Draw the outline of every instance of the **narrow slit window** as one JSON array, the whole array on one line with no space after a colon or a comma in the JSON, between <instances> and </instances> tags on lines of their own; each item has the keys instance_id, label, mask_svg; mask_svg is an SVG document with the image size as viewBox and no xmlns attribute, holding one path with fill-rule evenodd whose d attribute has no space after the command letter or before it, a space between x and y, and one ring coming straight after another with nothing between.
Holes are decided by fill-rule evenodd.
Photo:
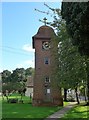
<instances>
[{"instance_id":1,"label":"narrow slit window","mask_svg":"<svg viewBox=\"0 0 89 120\"><path fill-rule=\"evenodd\" d=\"M44 62L45 64L49 64L49 60L46 56L46 58L44 58Z\"/></svg>"}]
</instances>

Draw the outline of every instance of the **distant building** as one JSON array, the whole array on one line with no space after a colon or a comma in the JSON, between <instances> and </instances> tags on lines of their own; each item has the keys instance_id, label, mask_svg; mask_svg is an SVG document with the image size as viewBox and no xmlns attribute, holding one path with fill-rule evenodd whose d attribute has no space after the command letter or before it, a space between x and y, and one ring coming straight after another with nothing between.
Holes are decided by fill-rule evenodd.
<instances>
[{"instance_id":1,"label":"distant building","mask_svg":"<svg viewBox=\"0 0 89 120\"><path fill-rule=\"evenodd\" d=\"M75 90L68 89L67 92L67 98L70 98L71 97L75 99L76 97Z\"/></svg>"},{"instance_id":2,"label":"distant building","mask_svg":"<svg viewBox=\"0 0 89 120\"><path fill-rule=\"evenodd\" d=\"M33 77L31 76L30 75L27 79L26 86L26 90L25 95L30 97L30 94L33 98Z\"/></svg>"}]
</instances>

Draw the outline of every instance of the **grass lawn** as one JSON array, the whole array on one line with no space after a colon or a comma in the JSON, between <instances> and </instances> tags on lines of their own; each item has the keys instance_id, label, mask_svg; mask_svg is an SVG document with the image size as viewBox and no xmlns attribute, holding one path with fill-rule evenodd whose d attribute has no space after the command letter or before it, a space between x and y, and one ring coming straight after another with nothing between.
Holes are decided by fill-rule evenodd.
<instances>
[{"instance_id":1,"label":"grass lawn","mask_svg":"<svg viewBox=\"0 0 89 120\"><path fill-rule=\"evenodd\" d=\"M38 107L32 106L31 102L29 97L24 96L23 99L24 103L7 103L6 99L6 97L3 101L0 96L0 104L2 101L2 118L3 118L2 120L8 119L9 120L9 119L12 120L16 118L20 119L21 117L21 119L24 118L29 118L27 119L31 118L29 119L34 118L34 119L37 118L41 118L39 119L43 118L43 119L57 111L61 109L63 107ZM66 114L65 115L63 118L67 118L68 120L72 118L88 118L89 116L89 106L77 105L77 106L73 108ZM20 99L20 96L18 95L13 95L8 98L16 98ZM68 102L64 102L64 106L68 105L70 103Z\"/></svg>"},{"instance_id":2,"label":"grass lawn","mask_svg":"<svg viewBox=\"0 0 89 120\"><path fill-rule=\"evenodd\" d=\"M53 113L59 109L59 107L34 107L30 104L25 104L27 103L23 104L3 104L2 113L2 117L5 118L44 118Z\"/></svg>"},{"instance_id":3,"label":"grass lawn","mask_svg":"<svg viewBox=\"0 0 89 120\"><path fill-rule=\"evenodd\" d=\"M89 118L89 106L79 105L77 105L77 106L73 108L66 114L65 115L63 118L71 118L69 119L74 118Z\"/></svg>"},{"instance_id":4,"label":"grass lawn","mask_svg":"<svg viewBox=\"0 0 89 120\"><path fill-rule=\"evenodd\" d=\"M33 104L29 104L29 97L25 97L27 96L23 97L23 99L24 103L7 103L5 98L3 102L2 100L2 118L45 118L56 111L57 111L63 107L36 107L31 105ZM14 98L18 98L21 96L11 96L10 98L16 97ZM66 103L65 104L66 106Z\"/></svg>"}]
</instances>

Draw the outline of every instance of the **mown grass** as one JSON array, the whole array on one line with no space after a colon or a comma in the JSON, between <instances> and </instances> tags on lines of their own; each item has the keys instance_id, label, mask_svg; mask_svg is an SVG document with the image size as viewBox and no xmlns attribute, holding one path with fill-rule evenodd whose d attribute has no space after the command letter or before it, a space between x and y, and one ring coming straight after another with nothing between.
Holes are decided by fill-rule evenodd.
<instances>
[{"instance_id":1,"label":"mown grass","mask_svg":"<svg viewBox=\"0 0 89 120\"><path fill-rule=\"evenodd\" d=\"M5 118L44 118L58 110L59 110L59 107L34 107L30 104L11 104L7 105L9 104L4 104L2 110L2 117Z\"/></svg>"},{"instance_id":2,"label":"mown grass","mask_svg":"<svg viewBox=\"0 0 89 120\"><path fill-rule=\"evenodd\" d=\"M38 107L32 106L31 102L29 97L24 96L23 99L24 103L7 103L6 98L2 101L2 116L3 120L5 118L45 118L50 115L62 108L62 107L57 106L59 107ZM9 97L12 98L19 98L20 100L20 96L16 96L12 95L12 96Z\"/></svg>"},{"instance_id":3,"label":"mown grass","mask_svg":"<svg viewBox=\"0 0 89 120\"><path fill-rule=\"evenodd\" d=\"M63 118L71 118L69 119L74 118L88 118L89 120L89 106L81 105L77 105L77 106L73 108L65 114Z\"/></svg>"},{"instance_id":4,"label":"mown grass","mask_svg":"<svg viewBox=\"0 0 89 120\"><path fill-rule=\"evenodd\" d=\"M29 119L33 119L37 118L39 119L43 119L47 117L57 111L63 108L61 107L38 107L32 106L31 101L29 97L23 96L23 102L25 103L7 103L6 99L5 97L3 101L2 99L2 117L3 119L1 120L9 119L7 120L11 119L10 120L14 119L12 120L16 119L17 120L17 118L20 119L25 118ZM80 106L82 105L78 106L72 109L66 114L65 115L63 118L67 118L69 120L69 119L78 118L86 118L88 117L87 110L87 106ZM16 94L11 95L9 98L16 98L20 99L21 98L20 95ZM64 106L68 105L70 103L68 102L64 102Z\"/></svg>"},{"instance_id":5,"label":"mown grass","mask_svg":"<svg viewBox=\"0 0 89 120\"><path fill-rule=\"evenodd\" d=\"M2 117L3 119L1 120L12 120L17 119L15 120L19 119L23 119L21 118L26 119L33 119L37 118L39 119L43 119L47 117L57 111L63 108L64 107L58 107L60 106L56 107L38 107L32 106L31 101L29 97L23 96L23 98L22 98L24 103L14 103L16 104L12 103L7 103L7 100L5 96L3 101L2 99ZM18 94L11 94L13 95L9 96L9 98L18 98L20 101L21 96ZM70 103L68 102L64 102L64 106L68 105ZM0 99L1 101L1 97Z\"/></svg>"}]
</instances>

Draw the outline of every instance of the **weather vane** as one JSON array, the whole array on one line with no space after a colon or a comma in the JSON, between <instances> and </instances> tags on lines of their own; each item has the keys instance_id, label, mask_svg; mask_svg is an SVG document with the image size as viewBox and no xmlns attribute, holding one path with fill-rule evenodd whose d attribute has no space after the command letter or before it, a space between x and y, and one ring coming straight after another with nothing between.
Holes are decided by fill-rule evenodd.
<instances>
[{"instance_id":1,"label":"weather vane","mask_svg":"<svg viewBox=\"0 0 89 120\"><path fill-rule=\"evenodd\" d=\"M45 18L47 17L43 18L43 20L38 20L41 21L43 24L44 22L45 27L47 23L47 18Z\"/></svg>"}]
</instances>

